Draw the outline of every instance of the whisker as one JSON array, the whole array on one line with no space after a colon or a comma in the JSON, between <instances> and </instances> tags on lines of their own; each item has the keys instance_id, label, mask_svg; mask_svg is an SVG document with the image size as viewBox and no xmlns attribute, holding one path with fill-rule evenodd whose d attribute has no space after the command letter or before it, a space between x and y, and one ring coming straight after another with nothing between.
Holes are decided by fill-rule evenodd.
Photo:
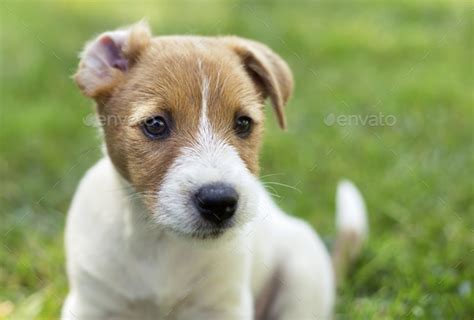
<instances>
[{"instance_id":1,"label":"whisker","mask_svg":"<svg viewBox=\"0 0 474 320\"><path fill-rule=\"evenodd\" d=\"M272 176L282 176L286 174L284 173L271 173L273 174L269 174L258 177L261 179Z\"/></svg>"},{"instance_id":2,"label":"whisker","mask_svg":"<svg viewBox=\"0 0 474 320\"><path fill-rule=\"evenodd\" d=\"M280 198L280 195L279 195L277 190L273 187L268 185L264 185L265 189L267 189L267 190L270 194L275 195L279 198Z\"/></svg>"},{"instance_id":3,"label":"whisker","mask_svg":"<svg viewBox=\"0 0 474 320\"><path fill-rule=\"evenodd\" d=\"M280 186L285 187L286 187L295 191L299 193L302 193L302 191L294 186L293 186L278 182L261 182L265 185L271 184Z\"/></svg>"}]
</instances>

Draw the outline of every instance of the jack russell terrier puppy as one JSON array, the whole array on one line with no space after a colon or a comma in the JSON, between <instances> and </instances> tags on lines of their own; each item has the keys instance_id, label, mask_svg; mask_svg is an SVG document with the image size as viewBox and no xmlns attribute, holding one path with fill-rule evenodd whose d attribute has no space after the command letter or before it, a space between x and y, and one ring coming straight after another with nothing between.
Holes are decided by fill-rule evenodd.
<instances>
[{"instance_id":1,"label":"jack russell terrier puppy","mask_svg":"<svg viewBox=\"0 0 474 320\"><path fill-rule=\"evenodd\" d=\"M281 127L286 125L283 108L292 92L293 83L291 71L280 57L263 44L238 37L162 36L153 38L146 24L142 22L130 27L102 34L85 46L75 80L84 95L94 99L106 146L106 155L83 178L74 197L68 216L66 230L67 268L70 290L62 310L62 319L284 319L293 320L331 319L335 301L336 280L358 252L368 232L364 203L357 189L348 181L340 183L337 195L337 217L338 235L332 258L322 241L307 223L285 214L278 208L257 178L259 150L264 123L263 101L268 97Z\"/></svg>"}]
</instances>

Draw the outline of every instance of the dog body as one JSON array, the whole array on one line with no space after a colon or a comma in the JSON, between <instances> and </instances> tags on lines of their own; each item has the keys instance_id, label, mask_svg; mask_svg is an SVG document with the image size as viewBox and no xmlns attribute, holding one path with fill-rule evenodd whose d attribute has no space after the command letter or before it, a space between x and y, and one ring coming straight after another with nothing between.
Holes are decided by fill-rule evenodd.
<instances>
[{"instance_id":1,"label":"dog body","mask_svg":"<svg viewBox=\"0 0 474 320\"><path fill-rule=\"evenodd\" d=\"M197 244L167 231L150 228L149 218L140 204L129 200L127 183L116 173L110 160L105 158L92 168L81 183L69 213L66 235L68 254L68 270L71 280L71 290L63 311L63 318L96 319L116 318L131 319L253 319L255 311L268 319L325 319L330 315L334 301L334 284L332 267L328 253L319 239L306 224L283 214L273 203L261 185L256 185L254 191L258 195L259 201L255 219L235 234L218 238L218 243L211 239Z\"/></svg>"},{"instance_id":2,"label":"dog body","mask_svg":"<svg viewBox=\"0 0 474 320\"><path fill-rule=\"evenodd\" d=\"M79 187L69 212L66 231L67 269L71 288L61 314L64 319L325 319L331 317L334 305L335 279L331 259L320 239L308 225L281 212L258 180L258 154L263 126L263 102L266 97L270 98L281 127L285 127L283 107L292 92L292 76L286 63L268 48L256 42L234 37L213 38L184 36L152 38L146 25L140 24L133 27L103 34L86 46L75 79L82 91L97 102L97 112L105 138L106 156L86 174ZM343 209L337 213L341 239L350 239L357 248L366 231L365 211L361 197L351 184L345 183L339 188L338 205ZM345 265L348 247L340 244L337 262Z\"/></svg>"}]
</instances>

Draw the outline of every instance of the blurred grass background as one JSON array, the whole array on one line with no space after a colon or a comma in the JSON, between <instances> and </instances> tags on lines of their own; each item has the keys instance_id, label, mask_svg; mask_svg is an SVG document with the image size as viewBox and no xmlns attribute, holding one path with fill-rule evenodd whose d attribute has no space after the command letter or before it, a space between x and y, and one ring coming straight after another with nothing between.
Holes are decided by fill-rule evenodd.
<instances>
[{"instance_id":1,"label":"blurred grass background","mask_svg":"<svg viewBox=\"0 0 474 320\"><path fill-rule=\"evenodd\" d=\"M219 2L215 1L134 2L116 1L1 1L0 6L1 32L0 197L0 318L25 319L56 319L67 288L64 268L63 233L65 214L76 186L83 173L100 157L100 140L95 129L84 125L83 120L91 111L92 103L80 95L70 78L78 63L77 54L85 42L94 35L147 17L155 34L234 34L265 42L288 61L295 75L296 89L288 108L289 131L280 133L270 112L262 158L263 180L279 183L273 185L280 197L276 200L286 210L307 220L328 240L334 236L334 196L337 180L344 176L356 182L366 197L370 215L371 238L366 250L340 291L337 319L394 319L403 318L448 319L472 319L474 315L473 115L473 18L472 1L328 1ZM326 125L328 117L380 115L396 117L395 125Z\"/></svg>"}]
</instances>

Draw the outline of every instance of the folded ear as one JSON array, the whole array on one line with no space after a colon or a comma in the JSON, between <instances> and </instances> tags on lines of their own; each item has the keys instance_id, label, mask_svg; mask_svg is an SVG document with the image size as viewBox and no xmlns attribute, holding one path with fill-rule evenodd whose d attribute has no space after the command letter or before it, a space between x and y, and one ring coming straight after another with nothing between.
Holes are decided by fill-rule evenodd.
<instances>
[{"instance_id":1,"label":"folded ear","mask_svg":"<svg viewBox=\"0 0 474 320\"><path fill-rule=\"evenodd\" d=\"M227 43L240 57L247 71L256 84L264 99L269 97L277 117L279 125L282 129L286 129L286 120L283 109L292 93L293 89L293 77L291 71L285 61L278 55L266 46L257 42L237 37L225 37L220 38Z\"/></svg>"},{"instance_id":2,"label":"folded ear","mask_svg":"<svg viewBox=\"0 0 474 320\"><path fill-rule=\"evenodd\" d=\"M141 22L126 28L100 34L97 38L87 43L84 49L80 55L81 60L77 71L74 77L75 81L84 94L92 98L97 98L109 94L114 87L122 80L125 74L133 65L141 54L149 44L151 39L151 33L149 27L145 22Z\"/></svg>"}]
</instances>

